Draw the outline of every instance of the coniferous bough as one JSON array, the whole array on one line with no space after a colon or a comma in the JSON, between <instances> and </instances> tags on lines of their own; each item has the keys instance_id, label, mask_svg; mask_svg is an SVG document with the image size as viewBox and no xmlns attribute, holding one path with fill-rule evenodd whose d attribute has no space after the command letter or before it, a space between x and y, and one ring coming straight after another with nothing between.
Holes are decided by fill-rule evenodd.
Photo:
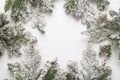
<instances>
[{"instance_id":1,"label":"coniferous bough","mask_svg":"<svg viewBox=\"0 0 120 80\"><path fill-rule=\"evenodd\" d=\"M72 62L68 64L68 72L66 76L68 78L65 80L111 80L111 68L107 66L104 65L106 64L104 60L103 64L99 64L99 62L96 58L96 52L91 50L91 49L89 46L86 51L83 51L83 59L81 60L81 64L80 66L82 67L81 70L78 64L74 62Z\"/></svg>"},{"instance_id":2,"label":"coniferous bough","mask_svg":"<svg viewBox=\"0 0 120 80\"><path fill-rule=\"evenodd\" d=\"M67 66L67 71L64 71L58 75L57 74L57 79L55 80L111 80L111 73L112 71L110 67L106 66L106 61L102 61L104 62L101 64L99 62L96 58L96 52L90 49L92 48L88 47L87 50L83 51L83 58L80 65L79 65L75 62L74 61L70 61Z\"/></svg>"},{"instance_id":3,"label":"coniferous bough","mask_svg":"<svg viewBox=\"0 0 120 80\"><path fill-rule=\"evenodd\" d=\"M44 80L57 80L55 79L57 76L58 73L59 75L59 67L57 61L58 60L55 60L51 62L49 61L47 61L47 62L41 72L42 72L41 79Z\"/></svg>"},{"instance_id":4,"label":"coniferous bough","mask_svg":"<svg viewBox=\"0 0 120 80\"><path fill-rule=\"evenodd\" d=\"M100 46L99 56L102 57L109 58L111 55L112 54L111 49L111 45L109 44L105 45Z\"/></svg>"},{"instance_id":5,"label":"coniferous bough","mask_svg":"<svg viewBox=\"0 0 120 80\"><path fill-rule=\"evenodd\" d=\"M111 80L111 71L110 67L106 66L105 67L106 63L104 60L102 64L99 64L98 60L96 58L96 52L94 51L88 46L87 50L83 52L84 56L83 54L83 60L81 61L82 69L80 72L81 76L81 79L79 80Z\"/></svg>"},{"instance_id":6,"label":"coniferous bough","mask_svg":"<svg viewBox=\"0 0 120 80\"><path fill-rule=\"evenodd\" d=\"M79 68L76 62L70 61L67 66L68 69L65 76L66 78L66 80L79 80L80 79Z\"/></svg>"},{"instance_id":7,"label":"coniferous bough","mask_svg":"<svg viewBox=\"0 0 120 80\"><path fill-rule=\"evenodd\" d=\"M8 69L12 75L10 75L14 77L10 80L38 80L38 78L40 74L40 72L42 71L38 70L38 68L40 64L40 60L41 58L38 51L36 51L33 45L31 45L25 49L25 54L23 64L22 66L21 64L16 62L16 63L13 64L9 63L8 65ZM10 79L5 79L8 80Z\"/></svg>"},{"instance_id":8,"label":"coniferous bough","mask_svg":"<svg viewBox=\"0 0 120 80\"><path fill-rule=\"evenodd\" d=\"M5 8L4 6L5 12L6 12L10 10L11 10L11 17L14 22L23 24L24 23L28 22L29 21L30 21L31 19L34 24L34 28L37 28L41 33L45 33L44 29L45 25L45 24L44 20L41 20L42 16L41 18L42 15L48 13L46 14L51 13L53 12L54 4L55 1L53 0L6 0ZM32 20L34 18L35 20Z\"/></svg>"},{"instance_id":9,"label":"coniferous bough","mask_svg":"<svg viewBox=\"0 0 120 80\"><path fill-rule=\"evenodd\" d=\"M67 0L65 6L64 4L65 9L65 12L69 15L73 16L75 19L80 20L78 19L83 19L84 21L85 24L88 18L87 17L93 16L95 12L91 7L91 4L90 6L87 0ZM86 21L85 22L85 20L86 20Z\"/></svg>"},{"instance_id":10,"label":"coniferous bough","mask_svg":"<svg viewBox=\"0 0 120 80\"><path fill-rule=\"evenodd\" d=\"M29 44L31 44L29 43L33 40L35 40L33 36L32 36L28 33L26 33L24 28L20 25L15 24L17 25L12 25L8 24L7 17L5 14L0 14L0 54L3 54L7 49L8 56L11 57L14 55L15 56L20 56L21 54L20 48L25 45L25 46Z\"/></svg>"},{"instance_id":11,"label":"coniferous bough","mask_svg":"<svg viewBox=\"0 0 120 80\"><path fill-rule=\"evenodd\" d=\"M105 39L108 38L109 35L112 33L113 33L113 31L111 31L113 29L109 30L109 29L106 29L107 27L106 28L102 28L106 24L106 27L107 25L111 25L111 23L112 21L109 22L109 24L107 24L108 22L106 19L107 19L107 15L105 14L105 15L101 14L104 11L106 10L109 4L109 2L107 0L67 0L66 3L64 6L65 7L65 11L66 13L74 17L74 18L76 18L76 19L81 19L82 23L86 24L87 27L89 28L88 31L89 34L86 35L90 35L90 41L89 42L99 42ZM111 51L107 49L105 49L106 47L104 47L105 50L103 50L103 47L102 50L101 49L99 54L100 56L103 56L103 55L107 57L110 57L111 54ZM96 5L96 8L99 9L97 11L93 10L95 6L93 6L94 3ZM110 11L111 16L112 14L115 15L115 13L117 14L116 12ZM114 44L118 44L118 42ZM112 26L115 25L114 23ZM117 17L118 18L117 20L120 19ZM100 14L98 12L100 12ZM96 29L96 27L98 28ZM94 30L93 28L95 28ZM105 50L107 50L107 52ZM104 53L103 51L105 51ZM106 56L107 54L108 56ZM102 26L102 27L99 26ZM102 28L102 31L101 28ZM108 48L111 49L111 48ZM102 51L102 54L101 51ZM89 29L91 29L89 30ZM115 33L115 31L114 32ZM100 16L99 16L100 15ZM98 18L99 17L99 18ZM115 42L115 41L114 42ZM102 50L103 50L103 51Z\"/></svg>"},{"instance_id":12,"label":"coniferous bough","mask_svg":"<svg viewBox=\"0 0 120 80\"><path fill-rule=\"evenodd\" d=\"M27 53L26 51L26 56L24 62L23 61L23 66L20 66L20 63L10 64L8 64L8 68L13 77L11 80L111 80L111 68L105 65L107 64L104 62L101 64L99 64L99 62L96 58L96 52L92 51L89 46L89 48L87 48L87 50L83 52L83 58L81 62L81 65L79 65L75 62L71 61L67 66L68 67L67 71L63 71L63 70L59 68L57 61L57 60L50 62L48 60L47 64L45 64L44 68L40 68L39 70L40 65L39 67L40 59L40 55L35 50L33 46L31 47L29 48L31 49L26 49ZM83 67L81 68L81 70L79 66ZM8 80L10 79L5 79Z\"/></svg>"},{"instance_id":13,"label":"coniferous bough","mask_svg":"<svg viewBox=\"0 0 120 80\"><path fill-rule=\"evenodd\" d=\"M68 71L66 76L66 80L111 80L111 68L107 66L105 66L106 64L104 60L102 64L99 64L99 62L96 58L96 52L92 51L90 47L88 47L86 51L83 51L83 59L81 60L81 64L80 66L82 67L81 70L79 66L76 62L72 62L68 64Z\"/></svg>"},{"instance_id":14,"label":"coniferous bough","mask_svg":"<svg viewBox=\"0 0 120 80\"><path fill-rule=\"evenodd\" d=\"M101 43L101 42L106 40L110 42L112 46L113 47L114 47L119 50L120 48L120 10L119 12L111 11L113 10L109 11L109 14L110 18L106 17L109 15L102 15L98 17L100 18L96 19L96 23L97 23L95 27L94 25L94 28L86 30L88 31L84 33L90 36L90 38L89 42L96 43ZM108 52L110 51L106 49ZM110 52L109 54L111 54ZM110 55L109 56L110 58Z\"/></svg>"},{"instance_id":15,"label":"coniferous bough","mask_svg":"<svg viewBox=\"0 0 120 80\"><path fill-rule=\"evenodd\" d=\"M109 0L91 0L89 1L96 4L94 5L96 5L98 10L101 11L102 11L106 10L109 4L110 4Z\"/></svg>"},{"instance_id":16,"label":"coniferous bough","mask_svg":"<svg viewBox=\"0 0 120 80\"><path fill-rule=\"evenodd\" d=\"M43 69L38 67L40 67L41 58L39 54L40 53L36 51L34 47L34 46L31 45L28 49L25 49L26 54L24 58L23 64L17 63L17 62L13 64L14 63L9 63L8 66L8 70L10 71L11 75L13 78L10 79L12 80L52 80L54 79L56 75L58 70L58 66L56 65L58 65L56 61L56 60L51 62L47 62L47 65L46 63ZM8 80L9 80L9 79L5 79Z\"/></svg>"},{"instance_id":17,"label":"coniferous bough","mask_svg":"<svg viewBox=\"0 0 120 80\"><path fill-rule=\"evenodd\" d=\"M0 14L0 28L4 27L3 26L9 23L6 19L7 18L6 15L5 15L1 13ZM0 56L2 56L3 52L2 54L2 49L0 47ZM1 28L0 30L1 33Z\"/></svg>"},{"instance_id":18,"label":"coniferous bough","mask_svg":"<svg viewBox=\"0 0 120 80\"><path fill-rule=\"evenodd\" d=\"M8 79L4 79L7 80L54 80L56 77L58 69L57 71L57 67L56 63L57 65L56 61L54 61L47 63L44 67L47 69L41 69L37 71L36 72L37 68L35 68L35 66L31 68L25 67L24 68L18 63L17 62L13 64L11 63L8 64L8 68L11 74L11 76L14 78ZM27 66L29 65L24 65ZM59 80L58 78L57 80Z\"/></svg>"},{"instance_id":19,"label":"coniferous bough","mask_svg":"<svg viewBox=\"0 0 120 80\"><path fill-rule=\"evenodd\" d=\"M67 0L64 6L65 8L65 12L69 15L73 16L74 18L78 20L81 19L82 24L87 24L88 29L90 26L91 28L91 24L93 24L96 19L95 20L96 16L98 16L100 11L100 13L106 10L109 4L110 3L106 0ZM95 6L97 7L97 11L95 7ZM94 6L93 7L94 4L96 5Z\"/></svg>"}]
</instances>

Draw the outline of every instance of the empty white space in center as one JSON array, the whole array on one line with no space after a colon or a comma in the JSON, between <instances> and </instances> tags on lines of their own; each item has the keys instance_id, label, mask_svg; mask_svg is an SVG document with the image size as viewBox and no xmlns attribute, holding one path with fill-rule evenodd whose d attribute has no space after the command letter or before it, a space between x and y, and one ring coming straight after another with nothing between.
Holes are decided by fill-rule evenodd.
<instances>
[{"instance_id":1,"label":"empty white space in center","mask_svg":"<svg viewBox=\"0 0 120 80\"><path fill-rule=\"evenodd\" d=\"M81 57L82 51L86 48L87 38L86 36L82 35L81 36L81 32L86 30L86 27L82 25L81 25L80 21L77 21L73 18L67 15L66 14L63 6L65 2L63 1L58 1L57 3L56 1L55 7L51 16L47 16L46 19L46 31L45 35L41 38L42 37L38 38L41 40L39 40L40 48L40 52L42 56L42 60L46 61L47 60L52 60L56 58L57 56L59 64L63 66L69 61L67 60L72 60L79 61Z\"/></svg>"}]
</instances>

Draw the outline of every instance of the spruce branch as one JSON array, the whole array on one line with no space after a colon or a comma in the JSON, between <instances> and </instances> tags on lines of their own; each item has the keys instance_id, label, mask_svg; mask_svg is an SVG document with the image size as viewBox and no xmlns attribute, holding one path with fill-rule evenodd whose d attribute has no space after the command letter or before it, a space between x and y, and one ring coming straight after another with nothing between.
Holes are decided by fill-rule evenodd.
<instances>
[{"instance_id":1,"label":"spruce branch","mask_svg":"<svg viewBox=\"0 0 120 80\"><path fill-rule=\"evenodd\" d=\"M79 75L80 77L79 72L80 71L77 63L72 61L70 61L67 66L67 70L68 69L65 76L66 78L66 80L80 80Z\"/></svg>"},{"instance_id":2,"label":"spruce branch","mask_svg":"<svg viewBox=\"0 0 120 80\"><path fill-rule=\"evenodd\" d=\"M111 76L110 78L111 74L111 68L107 66L106 67L106 62L104 62L101 64L99 64L99 62L96 58L96 52L90 49L92 48L88 47L86 51L83 52L84 56L83 54L83 60L81 61L82 69L80 72L81 78L80 76L81 79L79 80L111 80Z\"/></svg>"},{"instance_id":3,"label":"spruce branch","mask_svg":"<svg viewBox=\"0 0 120 80\"><path fill-rule=\"evenodd\" d=\"M101 13L106 10L108 5L109 5L109 2L106 0L67 0L64 6L66 14L67 14L73 17L78 20L82 20L81 21L82 24L86 24L88 28L93 27L91 26L95 25L96 18L99 14L100 16L99 11ZM95 4L96 4L97 10L96 9L96 8L92 6Z\"/></svg>"},{"instance_id":4,"label":"spruce branch","mask_svg":"<svg viewBox=\"0 0 120 80\"><path fill-rule=\"evenodd\" d=\"M12 80L38 80L38 78L41 72L41 70L38 70L40 62L41 57L40 56L38 50L37 52L32 44L31 46L30 46L25 49L26 55L25 54L24 60L22 64L18 63L11 64L10 62L8 65L8 69L12 75L13 76Z\"/></svg>"},{"instance_id":5,"label":"spruce branch","mask_svg":"<svg viewBox=\"0 0 120 80\"><path fill-rule=\"evenodd\" d=\"M54 80L57 74L58 70L58 65L57 60L52 61L51 62L49 61L48 60L46 65L45 63L45 67L42 71L42 77L43 75L42 80Z\"/></svg>"},{"instance_id":6,"label":"spruce branch","mask_svg":"<svg viewBox=\"0 0 120 80\"><path fill-rule=\"evenodd\" d=\"M1 25L0 30L0 52L3 53L4 53L5 49L7 52L9 57L12 57L13 55L16 56L20 56L21 54L21 50L20 50L22 46L25 46L32 43L31 42L32 40L36 41L35 40L32 35L24 31L26 30L20 25L19 24L13 25L8 24L8 22L5 14L0 14L0 27Z\"/></svg>"},{"instance_id":7,"label":"spruce branch","mask_svg":"<svg viewBox=\"0 0 120 80\"><path fill-rule=\"evenodd\" d=\"M109 14L110 18L106 17L109 15L104 15L98 16L100 17L96 19L96 23L98 23L94 26L95 27L88 30L85 32L83 33L85 34L89 36L90 36L90 38L89 42L94 43L100 43L104 41L109 41L112 47L113 47L119 50L120 48L120 10L119 12L111 11L113 10L109 11Z\"/></svg>"},{"instance_id":8,"label":"spruce branch","mask_svg":"<svg viewBox=\"0 0 120 80\"><path fill-rule=\"evenodd\" d=\"M110 44L106 45L100 46L99 56L109 58L111 55L112 54L111 49L111 45Z\"/></svg>"},{"instance_id":9,"label":"spruce branch","mask_svg":"<svg viewBox=\"0 0 120 80\"><path fill-rule=\"evenodd\" d=\"M7 11L11 10L11 16L12 20L16 23L20 23L21 24L29 22L27 21L32 21L34 25L34 28L37 28L39 32L43 34L45 33L44 28L45 27L44 22L40 19L42 18L41 15L46 14L51 14L53 12L54 4L55 2L51 0L6 0L5 6L4 9L6 13ZM38 20L36 21L31 19L36 18ZM38 17L40 18L37 18Z\"/></svg>"}]
</instances>

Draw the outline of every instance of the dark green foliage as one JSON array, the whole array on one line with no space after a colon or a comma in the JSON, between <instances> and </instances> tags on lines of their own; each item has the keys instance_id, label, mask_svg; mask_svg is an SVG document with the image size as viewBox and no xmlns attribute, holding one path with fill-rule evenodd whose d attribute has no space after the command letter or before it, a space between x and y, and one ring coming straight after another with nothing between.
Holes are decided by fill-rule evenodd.
<instances>
[{"instance_id":1,"label":"dark green foliage","mask_svg":"<svg viewBox=\"0 0 120 80\"><path fill-rule=\"evenodd\" d=\"M0 13L0 28L1 28L8 24L10 22L7 20L7 16L4 14Z\"/></svg>"},{"instance_id":2,"label":"dark green foliage","mask_svg":"<svg viewBox=\"0 0 120 80\"><path fill-rule=\"evenodd\" d=\"M53 80L55 77L57 73L57 68L56 70L57 65L56 61L52 61L54 62L47 62L50 64L49 68L48 68L46 73L45 74L43 78L43 80Z\"/></svg>"},{"instance_id":3,"label":"dark green foliage","mask_svg":"<svg viewBox=\"0 0 120 80\"><path fill-rule=\"evenodd\" d=\"M8 69L12 75L12 76L16 76L13 78L16 80L24 80L23 76L19 73L21 73L21 65L18 63L10 64L9 62L8 67ZM8 79L7 78L7 80L8 80Z\"/></svg>"},{"instance_id":4,"label":"dark green foliage","mask_svg":"<svg viewBox=\"0 0 120 80\"><path fill-rule=\"evenodd\" d=\"M71 75L73 74L67 73L66 78L66 80L75 80L75 77L73 76Z\"/></svg>"},{"instance_id":5,"label":"dark green foliage","mask_svg":"<svg viewBox=\"0 0 120 80\"><path fill-rule=\"evenodd\" d=\"M7 0L4 8L5 12L8 12L6 11L11 10L11 16L12 20L16 23L20 23L22 24L27 22L31 20L33 19L31 18L38 18L37 23L36 20L32 21L34 25L34 28L36 28L40 31L38 32L41 32L43 35L45 32L43 28L45 25L42 24L44 23L43 20L41 20L43 13L46 14L46 13L48 14L53 12L54 4L55 2L51 0Z\"/></svg>"},{"instance_id":6,"label":"dark green foliage","mask_svg":"<svg viewBox=\"0 0 120 80\"><path fill-rule=\"evenodd\" d=\"M26 4L26 0L7 0L5 4L5 5L4 9L6 13L8 10L11 10L11 17L14 22L18 22L22 21L24 22L27 20L24 18L30 18L28 16L28 12L26 8L28 7L24 4ZM23 2L24 2L24 3L23 4Z\"/></svg>"},{"instance_id":7,"label":"dark green foliage","mask_svg":"<svg viewBox=\"0 0 120 80\"><path fill-rule=\"evenodd\" d=\"M100 80L106 80L106 77L109 75L111 75L111 70L109 69L104 69L103 71L105 72L97 79ZM107 80L109 80L108 78Z\"/></svg>"},{"instance_id":8,"label":"dark green foliage","mask_svg":"<svg viewBox=\"0 0 120 80\"><path fill-rule=\"evenodd\" d=\"M19 9L20 5L20 0L15 0L13 6L13 10L15 10Z\"/></svg>"},{"instance_id":9,"label":"dark green foliage","mask_svg":"<svg viewBox=\"0 0 120 80\"><path fill-rule=\"evenodd\" d=\"M18 63L14 63L16 64L8 64L8 69L10 72L14 72L14 68L16 67L17 68L16 71L21 71L21 65Z\"/></svg>"},{"instance_id":10,"label":"dark green foliage","mask_svg":"<svg viewBox=\"0 0 120 80\"><path fill-rule=\"evenodd\" d=\"M83 17L83 13L80 8L79 1L80 0L67 0L66 4L64 5L65 9L65 11L67 14L72 16L76 19L81 19Z\"/></svg>"},{"instance_id":11,"label":"dark green foliage","mask_svg":"<svg viewBox=\"0 0 120 80\"><path fill-rule=\"evenodd\" d=\"M0 58L3 54L0 49Z\"/></svg>"},{"instance_id":12,"label":"dark green foliage","mask_svg":"<svg viewBox=\"0 0 120 80\"><path fill-rule=\"evenodd\" d=\"M66 80L80 80L79 75L79 68L76 62L70 62L67 66L68 69L65 76L66 78Z\"/></svg>"},{"instance_id":13,"label":"dark green foliage","mask_svg":"<svg viewBox=\"0 0 120 80\"><path fill-rule=\"evenodd\" d=\"M104 57L110 58L108 57L110 57L112 53L111 50L111 45L107 44L109 45L106 45L100 46L99 56Z\"/></svg>"},{"instance_id":14,"label":"dark green foliage","mask_svg":"<svg viewBox=\"0 0 120 80\"><path fill-rule=\"evenodd\" d=\"M24 79L21 75L17 74L16 80L24 80Z\"/></svg>"},{"instance_id":15,"label":"dark green foliage","mask_svg":"<svg viewBox=\"0 0 120 80\"><path fill-rule=\"evenodd\" d=\"M116 12L111 10L112 11L109 11L110 16L112 17L119 16L119 13Z\"/></svg>"},{"instance_id":16,"label":"dark green foliage","mask_svg":"<svg viewBox=\"0 0 120 80\"><path fill-rule=\"evenodd\" d=\"M20 5L20 0L6 0L6 3L4 8L5 12L6 12L11 9L13 11L19 9Z\"/></svg>"},{"instance_id":17,"label":"dark green foliage","mask_svg":"<svg viewBox=\"0 0 120 80\"><path fill-rule=\"evenodd\" d=\"M39 12L46 13L50 14L51 13L53 12L54 4L55 2L51 0L40 0L36 3L38 3Z\"/></svg>"},{"instance_id":18,"label":"dark green foliage","mask_svg":"<svg viewBox=\"0 0 120 80\"><path fill-rule=\"evenodd\" d=\"M120 53L118 59L120 60Z\"/></svg>"},{"instance_id":19,"label":"dark green foliage","mask_svg":"<svg viewBox=\"0 0 120 80\"><path fill-rule=\"evenodd\" d=\"M11 17L14 22L17 23L21 21L25 22L27 18L29 18L28 14L29 16L29 14L27 10L27 8L25 4L26 4L26 1L22 0L15 0L12 2L11 13ZM24 3L21 2L25 1L24 2ZM26 18L26 19L25 20L25 18Z\"/></svg>"},{"instance_id":20,"label":"dark green foliage","mask_svg":"<svg viewBox=\"0 0 120 80\"><path fill-rule=\"evenodd\" d=\"M4 8L4 9L6 13L9 9L10 11L10 9L12 5L12 0L7 0Z\"/></svg>"},{"instance_id":21,"label":"dark green foliage","mask_svg":"<svg viewBox=\"0 0 120 80\"><path fill-rule=\"evenodd\" d=\"M44 31L45 24L40 23L36 23L38 24L35 24L35 29L36 27L41 34L45 34L45 29Z\"/></svg>"},{"instance_id":22,"label":"dark green foliage","mask_svg":"<svg viewBox=\"0 0 120 80\"><path fill-rule=\"evenodd\" d=\"M14 75L14 79L17 80L25 80L21 73L22 69L21 71L21 65L19 63L15 63L13 64L9 63L8 65L8 69L12 75L13 77ZM5 79L8 80L10 79ZM12 79L11 78L11 80L12 80Z\"/></svg>"},{"instance_id":23,"label":"dark green foliage","mask_svg":"<svg viewBox=\"0 0 120 80\"><path fill-rule=\"evenodd\" d=\"M97 0L97 8L101 11L107 10L106 9L108 6L110 4L108 0Z\"/></svg>"},{"instance_id":24,"label":"dark green foliage","mask_svg":"<svg viewBox=\"0 0 120 80\"><path fill-rule=\"evenodd\" d=\"M20 50L22 46L27 46L25 45L31 44L32 39L34 41L32 38L34 38L28 33L26 33L24 28L20 25L11 25L9 24L8 26L8 22L6 18L6 15L2 14L1 16L0 14L0 27L1 25L0 30L0 48L1 52L7 51L9 57L12 57L13 55L16 56L20 56L21 55L21 51Z\"/></svg>"},{"instance_id":25,"label":"dark green foliage","mask_svg":"<svg viewBox=\"0 0 120 80\"><path fill-rule=\"evenodd\" d=\"M30 4L34 7L37 7L38 1L39 0L30 0ZM40 1L41 1L42 0L40 0Z\"/></svg>"},{"instance_id":26,"label":"dark green foliage","mask_svg":"<svg viewBox=\"0 0 120 80\"><path fill-rule=\"evenodd\" d=\"M3 49L2 50L6 49L8 52L8 54L11 58L13 55L17 56L21 55L20 50L21 46L26 45L27 45L28 42L29 44L30 39L27 33L24 32L24 28L20 27L22 26L16 26L14 25L12 26L8 27L10 26L6 26L2 28L1 27L0 34L1 32L0 38L1 36L0 41L0 45L1 45Z\"/></svg>"},{"instance_id":27,"label":"dark green foliage","mask_svg":"<svg viewBox=\"0 0 120 80\"><path fill-rule=\"evenodd\" d=\"M48 70L47 74L45 75L45 79L43 80L53 80L55 77L56 72L57 74L57 70Z\"/></svg>"}]
</instances>

